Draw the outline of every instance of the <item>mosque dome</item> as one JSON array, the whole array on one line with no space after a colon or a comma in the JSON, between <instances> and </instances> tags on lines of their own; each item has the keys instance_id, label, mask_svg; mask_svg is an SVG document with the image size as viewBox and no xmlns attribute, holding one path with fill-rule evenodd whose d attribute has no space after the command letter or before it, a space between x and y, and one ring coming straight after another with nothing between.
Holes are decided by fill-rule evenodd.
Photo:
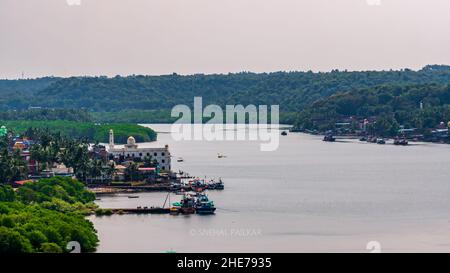
<instances>
[{"instance_id":1,"label":"mosque dome","mask_svg":"<svg viewBox=\"0 0 450 273\"><path fill-rule=\"evenodd\" d=\"M136 143L136 141L134 137L132 136L130 136L127 140L127 145L135 145Z\"/></svg>"}]
</instances>

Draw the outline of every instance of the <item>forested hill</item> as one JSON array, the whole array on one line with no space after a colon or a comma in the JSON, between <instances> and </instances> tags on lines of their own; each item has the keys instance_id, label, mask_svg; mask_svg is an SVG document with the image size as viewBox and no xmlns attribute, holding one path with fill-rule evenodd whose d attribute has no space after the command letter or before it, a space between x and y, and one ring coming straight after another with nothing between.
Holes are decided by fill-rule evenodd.
<instances>
[{"instance_id":1,"label":"forested hill","mask_svg":"<svg viewBox=\"0 0 450 273\"><path fill-rule=\"evenodd\" d=\"M402 86L395 85L381 86L339 93L315 102L312 106L308 107L301 112L295 126L301 130L316 130L323 131L336 129L334 124L341 122L350 117L355 117L359 121L365 118L375 118L377 122L374 125L373 132L382 135L396 135L401 125L407 128L428 129L435 128L441 122L447 123L450 119L450 85L426 84Z\"/></svg>"},{"instance_id":2,"label":"forested hill","mask_svg":"<svg viewBox=\"0 0 450 273\"><path fill-rule=\"evenodd\" d=\"M244 73L217 75L201 75L181 76L176 74L163 76L142 76L116 77L112 78L100 77L46 78L32 80L0 81L0 110L23 109L31 107L68 108L84 108L88 110L99 112L110 112L134 109L141 110L167 110L178 104L192 104L194 96L202 96L205 104L243 104L268 105L279 104L281 112L298 112L321 98L327 97L340 91L346 91L382 85L397 85L433 83L444 84L450 83L450 66L428 66L418 71L407 70L395 71L378 71L357 72L335 71L327 73L300 72L254 73Z\"/></svg>"}]
</instances>

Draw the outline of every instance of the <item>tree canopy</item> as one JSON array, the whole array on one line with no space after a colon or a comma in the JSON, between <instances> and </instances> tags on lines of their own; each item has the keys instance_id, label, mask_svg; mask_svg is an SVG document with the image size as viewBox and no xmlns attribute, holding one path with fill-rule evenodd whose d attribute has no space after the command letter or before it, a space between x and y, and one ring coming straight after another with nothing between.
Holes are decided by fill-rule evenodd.
<instances>
[{"instance_id":1,"label":"tree canopy","mask_svg":"<svg viewBox=\"0 0 450 273\"><path fill-rule=\"evenodd\" d=\"M15 193L9 185L0 185L0 253L37 252L47 252L56 253L65 252L68 242L73 241L80 242L82 252L94 252L98 243L98 238L92 223L84 218L87 206L94 207L92 202L95 196L84 188L83 184L70 178L55 177L50 179L43 179L34 183L27 183Z\"/></svg>"}]
</instances>

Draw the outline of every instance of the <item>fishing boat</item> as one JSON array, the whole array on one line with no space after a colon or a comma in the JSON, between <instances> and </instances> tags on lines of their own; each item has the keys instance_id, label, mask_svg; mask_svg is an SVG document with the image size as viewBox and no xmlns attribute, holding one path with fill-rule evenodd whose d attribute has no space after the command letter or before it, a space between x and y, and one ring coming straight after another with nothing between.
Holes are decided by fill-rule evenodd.
<instances>
[{"instance_id":1,"label":"fishing boat","mask_svg":"<svg viewBox=\"0 0 450 273\"><path fill-rule=\"evenodd\" d=\"M217 156L219 159L224 158L226 158L226 156L222 154L218 153Z\"/></svg>"},{"instance_id":2,"label":"fishing boat","mask_svg":"<svg viewBox=\"0 0 450 273\"><path fill-rule=\"evenodd\" d=\"M180 157L177 159L177 162L184 162L184 159Z\"/></svg>"},{"instance_id":3,"label":"fishing boat","mask_svg":"<svg viewBox=\"0 0 450 273\"><path fill-rule=\"evenodd\" d=\"M379 144L385 144L386 142L383 138L379 138L379 140L378 138L376 143Z\"/></svg>"},{"instance_id":4,"label":"fishing boat","mask_svg":"<svg viewBox=\"0 0 450 273\"><path fill-rule=\"evenodd\" d=\"M181 205L179 211L183 214L191 214L195 213L195 199L191 194L187 193L186 193L180 202Z\"/></svg>"},{"instance_id":5,"label":"fishing boat","mask_svg":"<svg viewBox=\"0 0 450 273\"><path fill-rule=\"evenodd\" d=\"M134 196L128 196L128 198L132 199L139 198L139 196L132 195Z\"/></svg>"},{"instance_id":6,"label":"fishing boat","mask_svg":"<svg viewBox=\"0 0 450 273\"><path fill-rule=\"evenodd\" d=\"M331 134L329 135L325 135L323 139L323 141L328 142L334 142L336 140Z\"/></svg>"},{"instance_id":7,"label":"fishing boat","mask_svg":"<svg viewBox=\"0 0 450 273\"><path fill-rule=\"evenodd\" d=\"M219 190L223 190L224 188L224 184L222 180L220 178L219 180L215 185L215 189Z\"/></svg>"},{"instance_id":8,"label":"fishing boat","mask_svg":"<svg viewBox=\"0 0 450 273\"><path fill-rule=\"evenodd\" d=\"M376 143L377 142L377 138L375 137L369 137L367 140L367 142L372 143Z\"/></svg>"},{"instance_id":9,"label":"fishing boat","mask_svg":"<svg viewBox=\"0 0 450 273\"><path fill-rule=\"evenodd\" d=\"M394 145L400 145L404 146L408 145L408 141L404 138L400 139L401 138L396 138L394 141Z\"/></svg>"},{"instance_id":10,"label":"fishing boat","mask_svg":"<svg viewBox=\"0 0 450 273\"><path fill-rule=\"evenodd\" d=\"M207 186L204 180L198 179L196 179L189 182L190 187L190 191L191 190L195 192L200 192L206 189L207 187Z\"/></svg>"},{"instance_id":11,"label":"fishing boat","mask_svg":"<svg viewBox=\"0 0 450 273\"><path fill-rule=\"evenodd\" d=\"M282 131L281 134L283 136L287 136L288 133L286 131Z\"/></svg>"},{"instance_id":12,"label":"fishing boat","mask_svg":"<svg viewBox=\"0 0 450 273\"><path fill-rule=\"evenodd\" d=\"M360 138L359 141L363 141L361 142L367 141L367 137L364 136Z\"/></svg>"},{"instance_id":13,"label":"fishing boat","mask_svg":"<svg viewBox=\"0 0 450 273\"><path fill-rule=\"evenodd\" d=\"M195 210L197 214L214 214L214 213L216 209L214 205L214 202L209 200L207 196L204 193L197 198L195 205Z\"/></svg>"},{"instance_id":14,"label":"fishing boat","mask_svg":"<svg viewBox=\"0 0 450 273\"><path fill-rule=\"evenodd\" d=\"M171 208L170 209L170 214L173 215L178 215L181 211L180 212L181 207L181 203L180 202L177 202L173 203Z\"/></svg>"},{"instance_id":15,"label":"fishing boat","mask_svg":"<svg viewBox=\"0 0 450 273\"><path fill-rule=\"evenodd\" d=\"M207 188L211 190L223 190L224 188L224 184L222 180L220 178L218 182L216 182L213 180L212 180L208 183Z\"/></svg>"}]
</instances>

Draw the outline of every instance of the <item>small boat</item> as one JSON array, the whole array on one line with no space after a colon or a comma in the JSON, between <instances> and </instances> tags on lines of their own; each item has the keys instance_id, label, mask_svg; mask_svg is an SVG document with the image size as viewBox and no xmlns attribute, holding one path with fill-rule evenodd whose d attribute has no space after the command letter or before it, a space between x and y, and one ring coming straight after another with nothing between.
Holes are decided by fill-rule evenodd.
<instances>
[{"instance_id":1,"label":"small boat","mask_svg":"<svg viewBox=\"0 0 450 273\"><path fill-rule=\"evenodd\" d=\"M223 190L224 188L224 184L222 180L220 178L218 182L216 182L213 180L210 181L207 186L207 189L214 190Z\"/></svg>"},{"instance_id":2,"label":"small boat","mask_svg":"<svg viewBox=\"0 0 450 273\"><path fill-rule=\"evenodd\" d=\"M128 196L128 198L132 199L139 198L139 196Z\"/></svg>"},{"instance_id":3,"label":"small boat","mask_svg":"<svg viewBox=\"0 0 450 273\"><path fill-rule=\"evenodd\" d=\"M177 202L173 203L171 208L170 209L170 214L174 215L178 215L181 211L180 212L181 207L181 203Z\"/></svg>"},{"instance_id":4,"label":"small boat","mask_svg":"<svg viewBox=\"0 0 450 273\"><path fill-rule=\"evenodd\" d=\"M364 136L360 138L359 141L363 141L361 142L367 141L367 137Z\"/></svg>"},{"instance_id":5,"label":"small boat","mask_svg":"<svg viewBox=\"0 0 450 273\"><path fill-rule=\"evenodd\" d=\"M207 196L204 194L201 195L201 196L197 198L195 205L195 210L197 214L214 214L216 209L214 205L214 202L209 200Z\"/></svg>"},{"instance_id":6,"label":"small boat","mask_svg":"<svg viewBox=\"0 0 450 273\"><path fill-rule=\"evenodd\" d=\"M408 142L405 138L401 139L397 138L394 140L394 145L400 145L404 146L408 145Z\"/></svg>"},{"instance_id":7,"label":"small boat","mask_svg":"<svg viewBox=\"0 0 450 273\"><path fill-rule=\"evenodd\" d=\"M334 142L336 139L331 135L325 135L323 139L323 141L328 142Z\"/></svg>"},{"instance_id":8,"label":"small boat","mask_svg":"<svg viewBox=\"0 0 450 273\"><path fill-rule=\"evenodd\" d=\"M372 143L377 143L377 138L375 137L369 137L367 140L367 142Z\"/></svg>"},{"instance_id":9,"label":"small boat","mask_svg":"<svg viewBox=\"0 0 450 273\"><path fill-rule=\"evenodd\" d=\"M224 188L224 184L222 180L220 179L219 178L219 182L215 183L215 189L218 190L223 190Z\"/></svg>"},{"instance_id":10,"label":"small boat","mask_svg":"<svg viewBox=\"0 0 450 273\"><path fill-rule=\"evenodd\" d=\"M197 192L202 191L207 188L207 185L204 180L198 179L194 179L196 180L189 181L190 190Z\"/></svg>"},{"instance_id":11,"label":"small boat","mask_svg":"<svg viewBox=\"0 0 450 273\"><path fill-rule=\"evenodd\" d=\"M189 194L185 194L180 202L181 205L179 211L183 214L191 214L195 213L195 200L193 196Z\"/></svg>"},{"instance_id":12,"label":"small boat","mask_svg":"<svg viewBox=\"0 0 450 273\"><path fill-rule=\"evenodd\" d=\"M385 144L386 142L383 138L379 138L379 140L378 138L376 143L379 144Z\"/></svg>"},{"instance_id":13,"label":"small boat","mask_svg":"<svg viewBox=\"0 0 450 273\"><path fill-rule=\"evenodd\" d=\"M282 131L281 134L282 136L286 136L289 134L285 131Z\"/></svg>"},{"instance_id":14,"label":"small boat","mask_svg":"<svg viewBox=\"0 0 450 273\"><path fill-rule=\"evenodd\" d=\"M224 158L226 158L226 156L222 154L218 153L217 156L219 159Z\"/></svg>"},{"instance_id":15,"label":"small boat","mask_svg":"<svg viewBox=\"0 0 450 273\"><path fill-rule=\"evenodd\" d=\"M184 162L184 159L180 157L177 159L177 162Z\"/></svg>"}]
</instances>

